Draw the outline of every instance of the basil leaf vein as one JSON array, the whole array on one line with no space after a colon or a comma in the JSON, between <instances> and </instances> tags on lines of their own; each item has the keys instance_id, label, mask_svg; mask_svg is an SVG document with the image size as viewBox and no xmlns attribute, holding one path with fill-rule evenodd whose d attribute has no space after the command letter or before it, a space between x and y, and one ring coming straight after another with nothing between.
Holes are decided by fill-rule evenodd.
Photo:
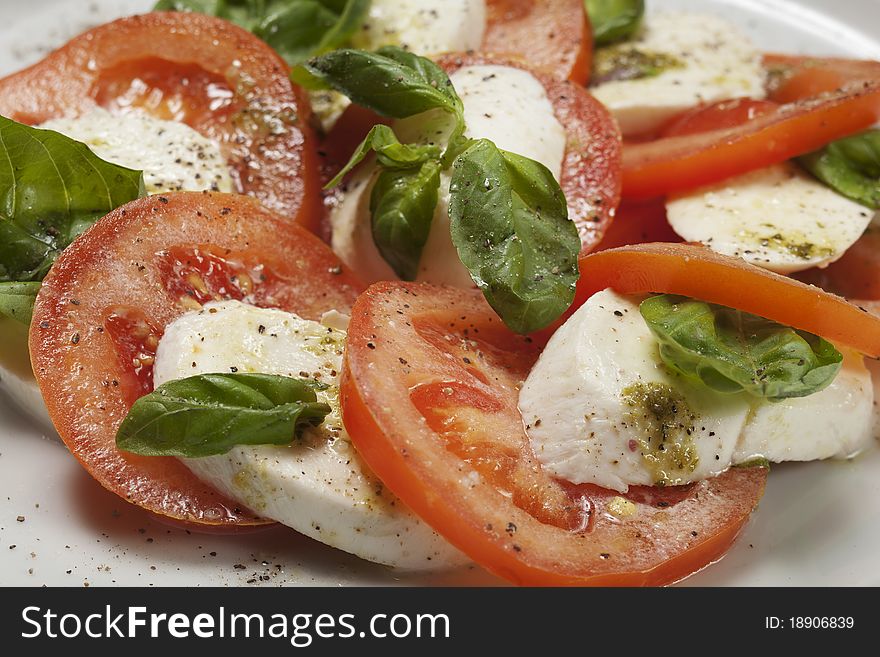
<instances>
[{"instance_id":1,"label":"basil leaf vein","mask_svg":"<svg viewBox=\"0 0 880 657\"><path fill-rule=\"evenodd\" d=\"M709 388L722 393L746 392L756 397L775 400L812 395L830 385L841 368L843 356L831 343L817 336L741 311L684 297L660 294L645 300L640 307L641 314L659 343L661 357L668 367L685 375L699 380Z\"/></svg>"},{"instance_id":2,"label":"basil leaf vein","mask_svg":"<svg viewBox=\"0 0 880 657\"><path fill-rule=\"evenodd\" d=\"M168 382L135 402L117 432L116 443L120 450L148 456L172 456L196 458L222 454L239 445L287 445L300 435L304 428L320 424L331 410L328 405L317 401L316 384L306 380L272 375L235 373L231 374L206 374Z\"/></svg>"},{"instance_id":3,"label":"basil leaf vein","mask_svg":"<svg viewBox=\"0 0 880 657\"><path fill-rule=\"evenodd\" d=\"M499 149L489 140L476 140L455 160L451 182L449 212L452 240L462 261L490 304L509 328L520 333L529 333L546 327L561 315L572 303L579 274L577 260L581 245L576 227L568 216L566 198L552 173L540 163Z\"/></svg>"},{"instance_id":4,"label":"basil leaf vein","mask_svg":"<svg viewBox=\"0 0 880 657\"><path fill-rule=\"evenodd\" d=\"M817 178L840 194L872 209L880 209L880 129L872 129L862 133L835 141L819 150L801 157L797 161Z\"/></svg>"},{"instance_id":5,"label":"basil leaf vein","mask_svg":"<svg viewBox=\"0 0 880 657\"><path fill-rule=\"evenodd\" d=\"M85 145L56 132L34 128L0 116L0 282L42 280L59 253L98 219L116 208L145 194L142 173L109 163L99 158Z\"/></svg>"},{"instance_id":6,"label":"basil leaf vein","mask_svg":"<svg viewBox=\"0 0 880 657\"><path fill-rule=\"evenodd\" d=\"M369 10L371 0L161 0L154 6L154 11L189 11L216 16L230 21L252 32L271 46L291 65L296 65L315 55L343 46L363 23Z\"/></svg>"}]
</instances>

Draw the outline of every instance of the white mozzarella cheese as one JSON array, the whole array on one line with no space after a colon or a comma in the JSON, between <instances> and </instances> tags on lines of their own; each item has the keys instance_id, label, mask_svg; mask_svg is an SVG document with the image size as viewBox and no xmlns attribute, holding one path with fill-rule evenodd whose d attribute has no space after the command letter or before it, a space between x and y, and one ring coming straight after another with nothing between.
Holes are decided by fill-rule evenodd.
<instances>
[{"instance_id":1,"label":"white mozzarella cheese","mask_svg":"<svg viewBox=\"0 0 880 657\"><path fill-rule=\"evenodd\" d=\"M55 131L86 144L97 155L107 161L129 168L143 171L146 189L150 194L180 191L211 191L234 192L233 184L228 164L217 143L203 136L185 124L179 122L156 119L144 113L134 112L115 116L103 109L99 108L81 116L51 120L38 127Z\"/></svg>"},{"instance_id":2,"label":"white mozzarella cheese","mask_svg":"<svg viewBox=\"0 0 880 657\"><path fill-rule=\"evenodd\" d=\"M40 391L33 374L29 358L28 343L28 327L14 319L0 316L0 386L17 405L35 419L45 428L51 428L52 424Z\"/></svg>"},{"instance_id":3,"label":"white mozzarella cheese","mask_svg":"<svg viewBox=\"0 0 880 657\"><path fill-rule=\"evenodd\" d=\"M825 266L840 258L868 227L874 213L863 206L839 194L793 163L786 162L726 180L721 183L672 197L667 202L667 216L672 229L686 241L703 243L719 253L740 257L755 265L781 273L790 273L818 266Z\"/></svg>"},{"instance_id":4,"label":"white mozzarella cheese","mask_svg":"<svg viewBox=\"0 0 880 657\"><path fill-rule=\"evenodd\" d=\"M608 290L592 296L554 335L522 388L519 403L534 452L545 468L558 477L576 483L590 483L625 492L629 485L682 484L718 475L732 465L763 457L773 461L850 457L871 442L872 385L860 355L847 352L843 369L828 388L805 398L773 403L758 400L745 393L722 395L669 370L661 361L656 341L638 311L639 298L624 297ZM665 436L665 450L658 449Z\"/></svg>"},{"instance_id":5,"label":"white mozzarella cheese","mask_svg":"<svg viewBox=\"0 0 880 657\"><path fill-rule=\"evenodd\" d=\"M654 131L676 114L693 106L739 97L763 98L764 94L764 76L760 52L737 28L721 18L706 14L662 13L648 17L640 35L630 41L611 48L632 49L647 55L661 55L672 59L677 65L665 68L658 75L637 79L608 81L591 89L594 96L609 108L619 123L624 136Z\"/></svg>"},{"instance_id":6,"label":"white mozzarella cheese","mask_svg":"<svg viewBox=\"0 0 880 657\"><path fill-rule=\"evenodd\" d=\"M543 85L528 72L510 67L490 65L464 67L450 77L464 105L468 137L490 139L500 148L540 161L559 179L566 145L565 131L557 119ZM376 168L368 165L361 168L347 184L343 197L331 216L333 231L332 245L337 254L366 281L393 280L397 277L380 255L372 239L369 207L371 190L376 174ZM466 268L462 264L451 240L448 213L450 176L448 171L441 176L440 197L424 251L417 280L460 287L472 287L473 283ZM397 122L394 129L402 142L443 143L453 127L448 116L436 111Z\"/></svg>"},{"instance_id":7,"label":"white mozzarella cheese","mask_svg":"<svg viewBox=\"0 0 880 657\"><path fill-rule=\"evenodd\" d=\"M343 427L338 398L338 379L346 332L278 310L258 308L234 301L207 304L203 310L182 316L167 327L158 347L154 372L155 385L197 374L237 371L313 378L330 386L318 396L333 409L319 428L306 430L303 437L289 446L241 446L224 455L195 459L184 459L184 463L200 478L252 510L326 544L375 562L408 569L444 568L466 563L466 558L442 539L386 489L361 460ZM345 317L337 314L326 317L332 325L338 325Z\"/></svg>"},{"instance_id":8,"label":"white mozzarella cheese","mask_svg":"<svg viewBox=\"0 0 880 657\"><path fill-rule=\"evenodd\" d=\"M352 45L357 48L373 51L388 45L398 46L422 55L426 55L473 50L480 50L486 27L486 0L372 0L368 17L352 39Z\"/></svg>"}]
</instances>

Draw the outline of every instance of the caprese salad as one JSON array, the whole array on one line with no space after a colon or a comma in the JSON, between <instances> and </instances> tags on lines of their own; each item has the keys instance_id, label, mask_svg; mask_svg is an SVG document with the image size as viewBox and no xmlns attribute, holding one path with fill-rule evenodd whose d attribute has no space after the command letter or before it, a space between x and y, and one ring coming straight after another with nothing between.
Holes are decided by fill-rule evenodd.
<instances>
[{"instance_id":1,"label":"caprese salad","mask_svg":"<svg viewBox=\"0 0 880 657\"><path fill-rule=\"evenodd\" d=\"M278 523L363 559L407 570L441 570L472 562L511 582L528 585L657 585L675 582L723 557L759 503L771 462L853 458L876 445L874 385L865 359L880 359L880 263L876 251L880 168L880 63L761 53L737 27L709 14L645 13L637 0L298 1L255 3L160 0L154 12L97 26L0 85L0 386L56 431L98 483L137 507L192 529L236 529Z\"/></svg>"}]
</instances>

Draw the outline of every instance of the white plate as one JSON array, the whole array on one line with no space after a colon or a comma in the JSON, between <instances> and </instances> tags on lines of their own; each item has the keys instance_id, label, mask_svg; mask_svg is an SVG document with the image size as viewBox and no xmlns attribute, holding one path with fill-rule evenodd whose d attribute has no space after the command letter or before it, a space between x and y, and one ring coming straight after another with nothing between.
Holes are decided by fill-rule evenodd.
<instances>
[{"instance_id":1,"label":"white plate","mask_svg":"<svg viewBox=\"0 0 880 657\"><path fill-rule=\"evenodd\" d=\"M87 476L56 438L47 436L0 396L0 585L252 585L500 584L478 568L432 576L402 574L349 557L282 528L238 536L195 535L163 525L104 490ZM762 504L736 545L723 560L684 582L689 585L879 585L880 573L880 449L874 449L852 462L795 464L773 468ZM880 3L876 0L712 0L648 0L651 11L683 8L720 14L741 25L763 49L783 52L840 55L880 59ZM40 59L48 49L100 21L150 8L151 0L3 0L0 4L0 76Z\"/></svg>"}]
</instances>

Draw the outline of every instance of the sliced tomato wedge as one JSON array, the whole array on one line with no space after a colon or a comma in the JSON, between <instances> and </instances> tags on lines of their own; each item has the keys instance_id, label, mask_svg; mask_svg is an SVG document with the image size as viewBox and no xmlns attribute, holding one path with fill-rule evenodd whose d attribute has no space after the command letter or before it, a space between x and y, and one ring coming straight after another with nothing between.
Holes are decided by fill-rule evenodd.
<instances>
[{"instance_id":1,"label":"sliced tomato wedge","mask_svg":"<svg viewBox=\"0 0 880 657\"><path fill-rule=\"evenodd\" d=\"M536 342L508 331L478 293L426 285L388 282L373 285L359 298L353 310L342 378L341 399L345 422L358 451L387 486L442 535L488 570L510 581L526 585L632 585L663 584L678 580L719 558L735 538L762 494L767 471L763 468L733 469L717 478L684 487L662 489L635 487L625 496L637 506L636 514L618 519L606 510L617 493L589 486L569 487L547 476L533 455L517 405L519 388L540 351Z\"/></svg>"},{"instance_id":2,"label":"sliced tomato wedge","mask_svg":"<svg viewBox=\"0 0 880 657\"><path fill-rule=\"evenodd\" d=\"M745 98L738 98L700 106L688 110L669 121L663 128L660 137L668 137L690 135L720 129L737 127L773 111L778 107L778 103L770 101Z\"/></svg>"},{"instance_id":3,"label":"sliced tomato wedge","mask_svg":"<svg viewBox=\"0 0 880 657\"><path fill-rule=\"evenodd\" d=\"M660 293L678 294L738 309L818 335L834 342L848 346L870 357L880 357L880 319L839 297L821 289L749 264L741 259L718 254L705 247L691 244L671 244L656 243L623 247L595 253L581 258L580 264L581 276L571 313L596 292L609 288L623 294Z\"/></svg>"},{"instance_id":4,"label":"sliced tomato wedge","mask_svg":"<svg viewBox=\"0 0 880 657\"><path fill-rule=\"evenodd\" d=\"M290 83L287 66L271 48L252 34L223 20L194 13L169 12L124 18L85 32L32 67L0 80L0 114L21 122L35 125L50 119L81 114L99 105L115 113L137 108L159 118L184 122L205 136L220 141L240 192L257 197L266 207L293 221L317 230L320 220L321 199L314 140L309 125L310 105Z\"/></svg>"},{"instance_id":5,"label":"sliced tomato wedge","mask_svg":"<svg viewBox=\"0 0 880 657\"><path fill-rule=\"evenodd\" d=\"M623 195L628 198L650 198L695 188L778 163L817 149L832 141L866 129L880 119L880 79L869 82L855 82L831 92L781 105L741 124L688 134L667 137L648 142L627 145L623 154Z\"/></svg>"},{"instance_id":6,"label":"sliced tomato wedge","mask_svg":"<svg viewBox=\"0 0 880 657\"><path fill-rule=\"evenodd\" d=\"M105 216L61 254L45 280L35 306L29 341L33 369L53 422L63 441L97 481L123 498L160 516L205 526L238 526L265 522L203 484L177 459L166 457L141 457L116 450L115 433L135 400L152 390L152 367L157 344L168 323L186 311L214 299L242 299L259 306L280 308L314 320L331 309L347 312L362 286L318 238L262 207L255 199L240 195L181 193L140 199Z\"/></svg>"},{"instance_id":7,"label":"sliced tomato wedge","mask_svg":"<svg viewBox=\"0 0 880 657\"><path fill-rule=\"evenodd\" d=\"M616 123L608 111L580 85L534 71L518 60L488 55L469 53L444 55L437 61L450 74L465 66L482 65L498 65L516 67L530 72L541 82L554 109L556 117L566 131L566 147L560 183L568 201L569 215L578 227L584 251L589 251L598 243L614 216L620 197L621 137ZM324 174L328 179L336 174L372 126L383 120L361 108L349 108L328 136L326 148L321 149L325 159ZM338 192L331 191L325 203L329 209L336 203Z\"/></svg>"},{"instance_id":8,"label":"sliced tomato wedge","mask_svg":"<svg viewBox=\"0 0 880 657\"><path fill-rule=\"evenodd\" d=\"M857 60L837 58L825 58L772 54L764 55L764 66L768 73L767 91L769 100L779 103L789 103L837 91L844 88L860 84L874 85L880 82L880 62L867 60Z\"/></svg>"},{"instance_id":9,"label":"sliced tomato wedge","mask_svg":"<svg viewBox=\"0 0 880 657\"><path fill-rule=\"evenodd\" d=\"M514 55L532 67L583 85L589 80L592 64L592 33L583 0L487 0L487 26L481 50L488 53Z\"/></svg>"}]
</instances>

